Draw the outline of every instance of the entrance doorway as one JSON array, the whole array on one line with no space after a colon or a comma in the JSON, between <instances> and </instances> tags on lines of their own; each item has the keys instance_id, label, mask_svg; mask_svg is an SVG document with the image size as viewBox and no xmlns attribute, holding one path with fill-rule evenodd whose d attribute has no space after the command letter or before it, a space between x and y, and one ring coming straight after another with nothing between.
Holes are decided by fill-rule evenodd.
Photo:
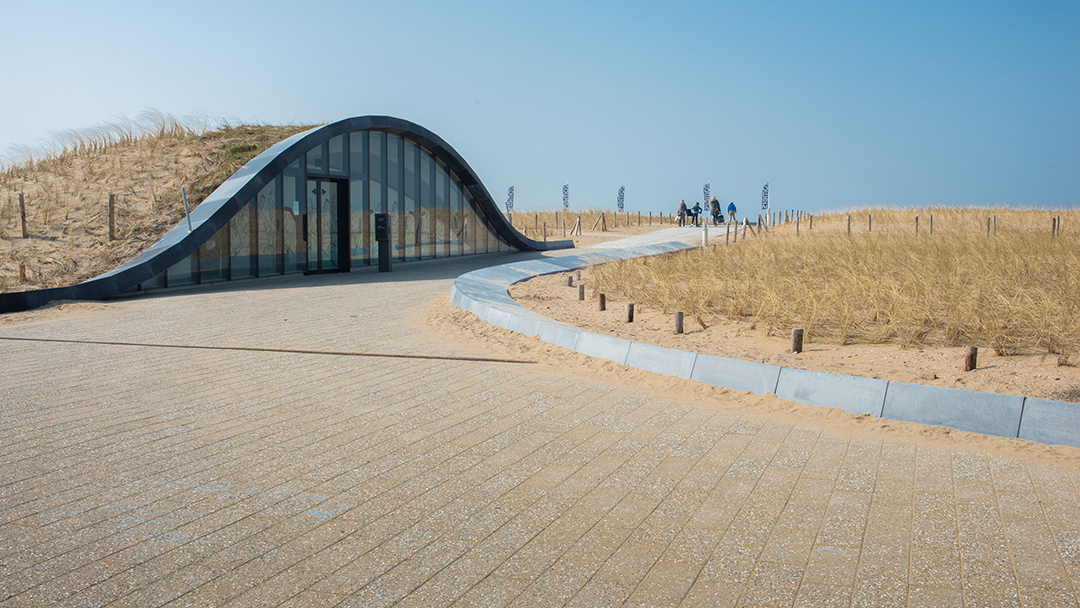
<instances>
[{"instance_id":1,"label":"entrance doorway","mask_svg":"<svg viewBox=\"0 0 1080 608\"><path fill-rule=\"evenodd\" d=\"M345 189L337 180L309 179L307 183L307 232L306 236L307 246L307 270L308 274L331 272L336 272L342 269L340 250L340 227L341 203Z\"/></svg>"}]
</instances>

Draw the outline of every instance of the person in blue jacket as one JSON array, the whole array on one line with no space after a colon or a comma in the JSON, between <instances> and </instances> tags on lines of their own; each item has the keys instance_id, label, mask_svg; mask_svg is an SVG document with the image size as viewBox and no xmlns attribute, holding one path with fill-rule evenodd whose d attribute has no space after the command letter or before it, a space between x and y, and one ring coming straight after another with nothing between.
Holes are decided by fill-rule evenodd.
<instances>
[{"instance_id":1,"label":"person in blue jacket","mask_svg":"<svg viewBox=\"0 0 1080 608\"><path fill-rule=\"evenodd\" d=\"M729 217L729 221L733 222L735 221L736 207L734 202L730 202L727 208L728 213Z\"/></svg>"},{"instance_id":2,"label":"person in blue jacket","mask_svg":"<svg viewBox=\"0 0 1080 608\"><path fill-rule=\"evenodd\" d=\"M698 227L698 220L702 212L702 208L699 203L695 203L691 210L693 226Z\"/></svg>"}]
</instances>

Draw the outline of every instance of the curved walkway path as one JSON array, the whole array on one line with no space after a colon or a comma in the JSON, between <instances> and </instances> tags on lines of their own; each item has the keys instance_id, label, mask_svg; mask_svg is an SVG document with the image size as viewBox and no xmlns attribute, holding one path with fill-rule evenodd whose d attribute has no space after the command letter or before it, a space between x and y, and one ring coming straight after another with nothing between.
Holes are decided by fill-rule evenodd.
<instances>
[{"instance_id":1,"label":"curved walkway path","mask_svg":"<svg viewBox=\"0 0 1080 608\"><path fill-rule=\"evenodd\" d=\"M524 363L490 361L480 343L435 341L420 319L430 303L446 298L455 277L480 267L540 256L520 254L396 266L393 274L356 273L174 294L102 305L93 315L1 327L0 346L0 606L823 606L1076 606L1080 569L1080 497L1073 468L988 453L943 448L905 439L838 435L810 425L747 416L609 384Z\"/></svg>"}]
</instances>

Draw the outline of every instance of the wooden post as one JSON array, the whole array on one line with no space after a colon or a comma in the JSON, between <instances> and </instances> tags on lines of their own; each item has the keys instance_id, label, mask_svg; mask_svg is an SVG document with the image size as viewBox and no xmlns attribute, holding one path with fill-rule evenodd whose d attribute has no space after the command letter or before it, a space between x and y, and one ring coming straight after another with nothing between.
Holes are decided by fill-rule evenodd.
<instances>
[{"instance_id":1,"label":"wooden post","mask_svg":"<svg viewBox=\"0 0 1080 608\"><path fill-rule=\"evenodd\" d=\"M991 237L991 217L988 216L987 221L987 237Z\"/></svg>"},{"instance_id":2,"label":"wooden post","mask_svg":"<svg viewBox=\"0 0 1080 608\"><path fill-rule=\"evenodd\" d=\"M546 243L547 238L546 223L545 221L543 224L543 239Z\"/></svg>"},{"instance_id":3,"label":"wooden post","mask_svg":"<svg viewBox=\"0 0 1080 608\"><path fill-rule=\"evenodd\" d=\"M967 346L965 350L964 371L971 371L977 368L977 355L978 349L974 346Z\"/></svg>"},{"instance_id":4,"label":"wooden post","mask_svg":"<svg viewBox=\"0 0 1080 608\"><path fill-rule=\"evenodd\" d=\"M648 225L652 226L652 213L650 210L648 218Z\"/></svg>"},{"instance_id":5,"label":"wooden post","mask_svg":"<svg viewBox=\"0 0 1080 608\"><path fill-rule=\"evenodd\" d=\"M585 299L585 285L579 282L578 287L578 300L580 301L584 301Z\"/></svg>"},{"instance_id":6,"label":"wooden post","mask_svg":"<svg viewBox=\"0 0 1080 608\"><path fill-rule=\"evenodd\" d=\"M642 224L642 220L640 210L638 213L637 211L638 226L640 227Z\"/></svg>"},{"instance_id":7,"label":"wooden post","mask_svg":"<svg viewBox=\"0 0 1080 608\"><path fill-rule=\"evenodd\" d=\"M847 220L848 220L847 231L848 235L852 234L851 233L851 217L852 216L848 215Z\"/></svg>"},{"instance_id":8,"label":"wooden post","mask_svg":"<svg viewBox=\"0 0 1080 608\"><path fill-rule=\"evenodd\" d=\"M737 243L738 237L738 226L736 223L735 228L733 232L734 235L733 240L734 243ZM730 226L731 222L729 222Z\"/></svg>"},{"instance_id":9,"label":"wooden post","mask_svg":"<svg viewBox=\"0 0 1080 608\"><path fill-rule=\"evenodd\" d=\"M868 232L872 232L872 214L868 214Z\"/></svg>"},{"instance_id":10,"label":"wooden post","mask_svg":"<svg viewBox=\"0 0 1080 608\"><path fill-rule=\"evenodd\" d=\"M684 313L680 311L675 313L674 318L674 328L673 332L676 336L684 333L683 321L684 319Z\"/></svg>"},{"instance_id":11,"label":"wooden post","mask_svg":"<svg viewBox=\"0 0 1080 608\"><path fill-rule=\"evenodd\" d=\"M812 230L813 226L813 216L811 215L808 216L809 224L809 229Z\"/></svg>"},{"instance_id":12,"label":"wooden post","mask_svg":"<svg viewBox=\"0 0 1080 608\"><path fill-rule=\"evenodd\" d=\"M539 226L538 213L534 215L534 233L539 233Z\"/></svg>"},{"instance_id":13,"label":"wooden post","mask_svg":"<svg viewBox=\"0 0 1080 608\"><path fill-rule=\"evenodd\" d=\"M1057 233L1057 220L1056 218L1052 218L1052 225L1051 230L1052 236L1056 237ZM24 239L25 237L25 220L24 222ZM21 200L21 194L20 196L20 202Z\"/></svg>"},{"instance_id":14,"label":"wooden post","mask_svg":"<svg viewBox=\"0 0 1080 608\"><path fill-rule=\"evenodd\" d=\"M575 286L574 285L573 280L573 276L569 274L566 278L566 286L571 287Z\"/></svg>"},{"instance_id":15,"label":"wooden post","mask_svg":"<svg viewBox=\"0 0 1080 608\"><path fill-rule=\"evenodd\" d=\"M634 320L634 315L635 303L627 303L625 309L625 323L632 323Z\"/></svg>"},{"instance_id":16,"label":"wooden post","mask_svg":"<svg viewBox=\"0 0 1080 608\"><path fill-rule=\"evenodd\" d=\"M929 231L930 235L933 235L933 215L930 215L929 227Z\"/></svg>"},{"instance_id":17,"label":"wooden post","mask_svg":"<svg viewBox=\"0 0 1080 608\"><path fill-rule=\"evenodd\" d=\"M803 349L803 345L804 329L800 328L792 328L791 347L791 352L795 354L801 353Z\"/></svg>"},{"instance_id":18,"label":"wooden post","mask_svg":"<svg viewBox=\"0 0 1080 608\"><path fill-rule=\"evenodd\" d=\"M109 194L109 241L116 241L116 194Z\"/></svg>"},{"instance_id":19,"label":"wooden post","mask_svg":"<svg viewBox=\"0 0 1080 608\"><path fill-rule=\"evenodd\" d=\"M21 230L22 238L26 239L28 236L25 204L24 193L20 192L19 197L20 210L21 224Z\"/></svg>"},{"instance_id":20,"label":"wooden post","mask_svg":"<svg viewBox=\"0 0 1080 608\"><path fill-rule=\"evenodd\" d=\"M996 215L994 215L993 218L993 233L996 237Z\"/></svg>"},{"instance_id":21,"label":"wooden post","mask_svg":"<svg viewBox=\"0 0 1080 608\"><path fill-rule=\"evenodd\" d=\"M602 233L607 231L606 222L606 215L603 211L601 214L601 229Z\"/></svg>"},{"instance_id":22,"label":"wooden post","mask_svg":"<svg viewBox=\"0 0 1080 608\"><path fill-rule=\"evenodd\" d=\"M800 227L800 221L801 219L798 215L796 218L796 233L797 237L799 235Z\"/></svg>"},{"instance_id":23,"label":"wooden post","mask_svg":"<svg viewBox=\"0 0 1080 608\"><path fill-rule=\"evenodd\" d=\"M915 234L918 235L919 231L919 218L917 215L915 218Z\"/></svg>"},{"instance_id":24,"label":"wooden post","mask_svg":"<svg viewBox=\"0 0 1080 608\"><path fill-rule=\"evenodd\" d=\"M19 278L21 282L25 282L27 279L27 275L25 263L20 262L19 267Z\"/></svg>"},{"instance_id":25,"label":"wooden post","mask_svg":"<svg viewBox=\"0 0 1080 608\"><path fill-rule=\"evenodd\" d=\"M557 210L555 213L555 218L556 230L558 230L560 226L559 221L559 214Z\"/></svg>"}]
</instances>

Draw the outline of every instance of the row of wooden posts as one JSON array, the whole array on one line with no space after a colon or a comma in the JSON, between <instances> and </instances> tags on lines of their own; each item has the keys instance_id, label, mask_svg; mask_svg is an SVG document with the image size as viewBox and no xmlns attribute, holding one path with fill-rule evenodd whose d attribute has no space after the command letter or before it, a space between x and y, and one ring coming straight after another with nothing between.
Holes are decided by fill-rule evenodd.
<instances>
[{"instance_id":1,"label":"row of wooden posts","mask_svg":"<svg viewBox=\"0 0 1080 608\"><path fill-rule=\"evenodd\" d=\"M793 328L791 334L791 353L796 354L803 352L803 347L805 332L804 328ZM974 346L966 346L964 360L964 371L971 371L976 369L978 348ZM676 311L673 316L673 334L680 335L684 333L684 312ZM633 323L635 314L635 303L627 302L624 309L624 323ZM607 311L607 299L605 293L598 293L597 302L599 311ZM579 281L577 285L578 301L585 301L585 285ZM574 275L566 275L566 286L574 287ZM699 322L704 328L704 323Z\"/></svg>"},{"instance_id":2,"label":"row of wooden posts","mask_svg":"<svg viewBox=\"0 0 1080 608\"><path fill-rule=\"evenodd\" d=\"M109 240L116 240L115 221L116 194L110 194L108 200L109 234ZM26 215L26 205L24 193L19 192L19 201L21 225L21 235L23 239L29 238Z\"/></svg>"},{"instance_id":3,"label":"row of wooden posts","mask_svg":"<svg viewBox=\"0 0 1080 608\"><path fill-rule=\"evenodd\" d=\"M814 216L803 211L784 211L782 217L779 212L774 212L773 217L767 218L770 222L763 223L761 214L757 216L757 231L751 226L745 217L743 221L743 234L744 238L748 227L756 235L761 228L767 230L769 225L777 225L777 222L784 223L796 222L796 235L800 234L801 224L804 219L808 221L809 229L813 229ZM565 225L560 224L558 212L555 212L556 226L562 226L564 237L582 234L581 215L577 216L575 223L568 233ZM547 224L539 222L539 213L534 215L534 233L542 236L543 240L547 241ZM602 232L607 230L606 212L601 212L591 230L599 228ZM987 217L987 236L996 235L997 215ZM1061 216L1052 217L1051 235L1059 236L1061 227ZM928 227L930 235L934 233L934 216L930 214ZM872 214L867 214L867 224L868 232L873 232ZM915 216L914 220L915 234L920 232L920 216ZM852 234L852 215L847 215L847 233ZM641 227L643 220L642 213L637 211L637 225ZM618 212L612 215L614 228L618 228ZM650 226L653 222L653 212L648 212L647 221ZM664 213L659 212L659 223L664 224ZM630 214L626 213L625 226L631 223ZM674 213L668 216L669 223L674 223ZM112 216L112 195L110 195L110 219ZM735 241L738 237L736 229ZM729 221L726 226L731 227ZM736 228L740 225L736 222Z\"/></svg>"}]
</instances>

